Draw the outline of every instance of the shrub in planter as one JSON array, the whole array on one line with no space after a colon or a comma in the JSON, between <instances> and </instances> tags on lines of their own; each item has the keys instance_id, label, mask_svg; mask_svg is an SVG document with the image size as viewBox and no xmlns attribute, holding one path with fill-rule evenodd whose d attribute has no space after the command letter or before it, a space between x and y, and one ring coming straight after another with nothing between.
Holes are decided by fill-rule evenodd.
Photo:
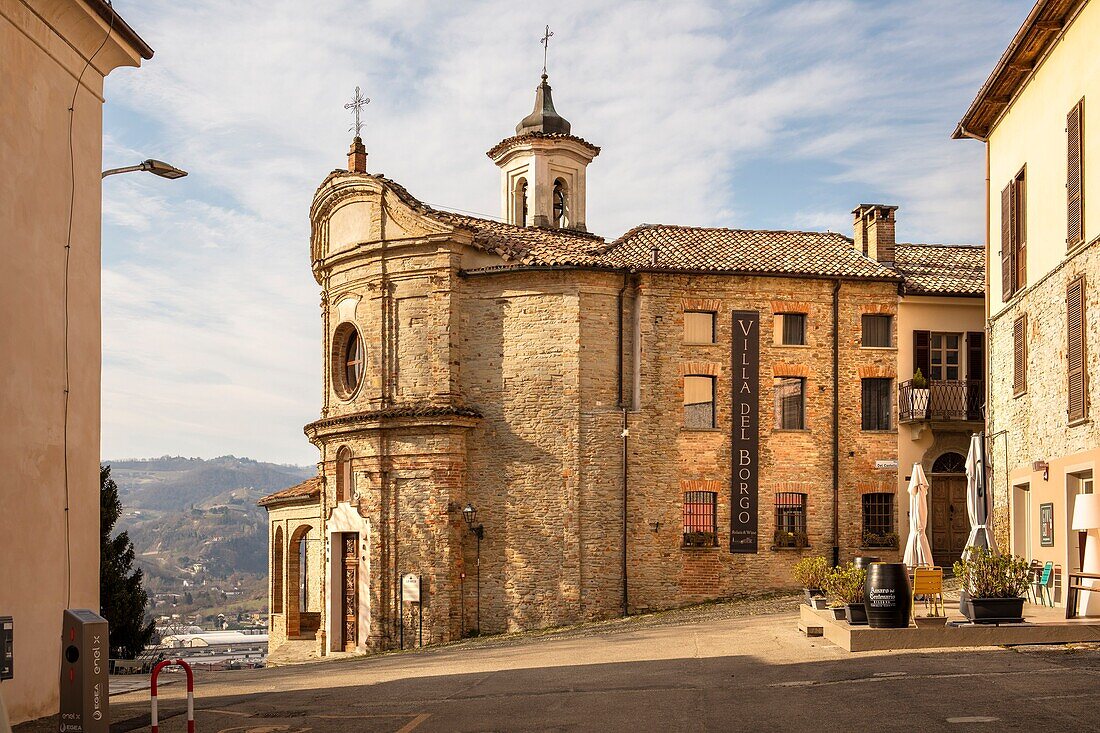
<instances>
[{"instance_id":1,"label":"shrub in planter","mask_svg":"<svg viewBox=\"0 0 1100 733\"><path fill-rule=\"evenodd\" d=\"M833 569L826 578L824 585L831 607L845 607L847 620L853 624L863 624L867 622L864 601L864 588L866 577L866 570L862 568L857 568L852 562Z\"/></svg>"},{"instance_id":2,"label":"shrub in planter","mask_svg":"<svg viewBox=\"0 0 1100 733\"><path fill-rule=\"evenodd\" d=\"M795 579L805 591L807 605L813 605L813 598L824 596L823 584L830 571L829 563L824 556L809 556L801 559L794 565L792 571Z\"/></svg>"},{"instance_id":3,"label":"shrub in planter","mask_svg":"<svg viewBox=\"0 0 1100 733\"><path fill-rule=\"evenodd\" d=\"M774 547L800 548L801 549L809 546L808 537L807 532L795 531L776 530L773 536L773 541Z\"/></svg>"},{"instance_id":4,"label":"shrub in planter","mask_svg":"<svg viewBox=\"0 0 1100 733\"><path fill-rule=\"evenodd\" d=\"M717 536L715 532L704 531L684 532L683 539L683 545L686 547L712 547L717 546Z\"/></svg>"},{"instance_id":5,"label":"shrub in planter","mask_svg":"<svg viewBox=\"0 0 1100 733\"><path fill-rule=\"evenodd\" d=\"M891 532L884 534L878 534L864 530L862 537L862 541L863 547L868 547L897 548L899 543L898 534Z\"/></svg>"},{"instance_id":6,"label":"shrub in planter","mask_svg":"<svg viewBox=\"0 0 1100 733\"><path fill-rule=\"evenodd\" d=\"M1012 622L1022 622L1024 596L1030 577L1030 566L1023 557L1012 555L997 555L983 548L970 548L959 561L954 563L954 573L961 580L960 611L974 623Z\"/></svg>"}]
</instances>

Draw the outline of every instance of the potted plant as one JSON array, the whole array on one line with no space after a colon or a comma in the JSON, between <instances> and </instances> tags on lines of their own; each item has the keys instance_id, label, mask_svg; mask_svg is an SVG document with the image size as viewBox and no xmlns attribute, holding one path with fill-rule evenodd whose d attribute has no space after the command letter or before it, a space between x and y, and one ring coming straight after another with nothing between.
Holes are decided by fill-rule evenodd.
<instances>
[{"instance_id":1,"label":"potted plant","mask_svg":"<svg viewBox=\"0 0 1100 733\"><path fill-rule=\"evenodd\" d=\"M826 578L824 585L831 607L843 607L845 611L845 617L849 624L860 625L867 623L866 609L864 605L864 586L866 578L866 569L856 567L852 562L833 569Z\"/></svg>"},{"instance_id":2,"label":"potted plant","mask_svg":"<svg viewBox=\"0 0 1100 733\"><path fill-rule=\"evenodd\" d=\"M683 538L683 545L686 547L712 547L717 546L717 536L715 532L705 531L693 531L684 533Z\"/></svg>"},{"instance_id":3,"label":"potted plant","mask_svg":"<svg viewBox=\"0 0 1100 733\"><path fill-rule=\"evenodd\" d=\"M927 418L930 403L930 391L928 381L919 367L915 372L911 380L910 403L911 412L914 418Z\"/></svg>"},{"instance_id":4,"label":"potted plant","mask_svg":"<svg viewBox=\"0 0 1100 733\"><path fill-rule=\"evenodd\" d=\"M961 586L965 594L960 593L960 612L974 623L1023 623L1023 605L1030 574L1029 564L1022 557L1013 555L997 555L984 548L969 548L960 560L954 563L954 574L961 579Z\"/></svg>"},{"instance_id":5,"label":"potted plant","mask_svg":"<svg viewBox=\"0 0 1100 733\"><path fill-rule=\"evenodd\" d=\"M803 549L809 546L808 536L806 532L798 531L776 530L773 535L773 549L778 548L790 548Z\"/></svg>"},{"instance_id":6,"label":"potted plant","mask_svg":"<svg viewBox=\"0 0 1100 733\"><path fill-rule=\"evenodd\" d=\"M864 531L862 537L863 548L890 548L897 549L899 541L898 536L895 532L888 532L884 534L879 534L868 531Z\"/></svg>"},{"instance_id":7,"label":"potted plant","mask_svg":"<svg viewBox=\"0 0 1100 733\"><path fill-rule=\"evenodd\" d=\"M830 569L828 562L824 556L809 556L801 559L793 567L792 571L796 580L803 588L807 604L816 609L824 608L825 602L825 594L823 586Z\"/></svg>"}]
</instances>

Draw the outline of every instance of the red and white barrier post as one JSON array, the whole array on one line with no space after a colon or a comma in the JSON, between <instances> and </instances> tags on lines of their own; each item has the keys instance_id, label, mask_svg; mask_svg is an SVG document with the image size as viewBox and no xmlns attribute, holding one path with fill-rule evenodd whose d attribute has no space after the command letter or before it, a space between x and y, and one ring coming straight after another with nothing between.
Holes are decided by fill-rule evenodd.
<instances>
[{"instance_id":1,"label":"red and white barrier post","mask_svg":"<svg viewBox=\"0 0 1100 733\"><path fill-rule=\"evenodd\" d=\"M157 679L159 674L164 668L172 666L179 666L183 668L186 674L187 682L187 733L194 733L194 681L193 672L189 664L181 658L174 660L165 660L157 664L152 671L150 688L151 704L151 733L159 733L158 718L157 687Z\"/></svg>"}]
</instances>

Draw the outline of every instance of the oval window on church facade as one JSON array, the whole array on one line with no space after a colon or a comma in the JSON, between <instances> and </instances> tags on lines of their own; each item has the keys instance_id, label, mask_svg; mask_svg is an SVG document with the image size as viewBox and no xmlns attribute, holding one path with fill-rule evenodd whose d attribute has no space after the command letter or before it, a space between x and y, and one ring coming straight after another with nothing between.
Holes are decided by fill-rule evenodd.
<instances>
[{"instance_id":1,"label":"oval window on church facade","mask_svg":"<svg viewBox=\"0 0 1100 733\"><path fill-rule=\"evenodd\" d=\"M365 362L365 352L362 339L357 329L353 324L345 322L338 327L334 335L333 344L333 366L332 371L335 390L341 399L351 399L357 391L362 381Z\"/></svg>"}]
</instances>

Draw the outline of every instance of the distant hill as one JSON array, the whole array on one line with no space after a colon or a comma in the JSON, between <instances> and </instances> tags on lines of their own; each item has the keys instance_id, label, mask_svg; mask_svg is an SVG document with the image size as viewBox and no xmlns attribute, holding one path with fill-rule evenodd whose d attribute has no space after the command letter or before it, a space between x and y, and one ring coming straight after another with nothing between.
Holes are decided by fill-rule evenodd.
<instances>
[{"instance_id":1,"label":"distant hill","mask_svg":"<svg viewBox=\"0 0 1100 733\"><path fill-rule=\"evenodd\" d=\"M232 456L224 456L212 459L165 457L139 460L104 461L112 466L112 476L118 485L124 506L136 508L143 507L160 510L184 509L222 493L235 489L252 489L268 493L296 484L316 474L316 467L273 464Z\"/></svg>"},{"instance_id":2,"label":"distant hill","mask_svg":"<svg viewBox=\"0 0 1100 733\"><path fill-rule=\"evenodd\" d=\"M160 602L154 612L210 612L234 602L258 609L266 605L267 535L266 511L255 504L262 496L298 483L316 474L316 468L266 463L232 456L209 459L166 457L142 460L103 461L111 466L111 475L119 486L123 512L116 529L128 532L133 542L139 566L145 570L150 596L159 601L177 595L194 601L165 609Z\"/></svg>"}]
</instances>

